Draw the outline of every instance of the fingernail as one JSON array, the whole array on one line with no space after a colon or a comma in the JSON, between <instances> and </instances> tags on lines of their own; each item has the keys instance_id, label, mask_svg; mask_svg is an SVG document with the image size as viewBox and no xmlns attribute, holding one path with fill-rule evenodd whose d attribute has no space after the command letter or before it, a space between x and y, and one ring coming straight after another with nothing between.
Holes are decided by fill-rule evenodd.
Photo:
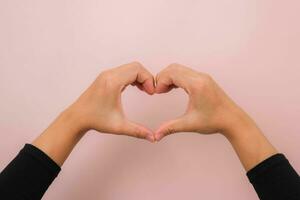
<instances>
[{"instance_id":1,"label":"fingernail","mask_svg":"<svg viewBox=\"0 0 300 200\"><path fill-rule=\"evenodd\" d=\"M143 86L145 90L149 95L153 95L155 91L155 89L152 82L150 81L152 80L146 80L143 84Z\"/></svg>"}]
</instances>

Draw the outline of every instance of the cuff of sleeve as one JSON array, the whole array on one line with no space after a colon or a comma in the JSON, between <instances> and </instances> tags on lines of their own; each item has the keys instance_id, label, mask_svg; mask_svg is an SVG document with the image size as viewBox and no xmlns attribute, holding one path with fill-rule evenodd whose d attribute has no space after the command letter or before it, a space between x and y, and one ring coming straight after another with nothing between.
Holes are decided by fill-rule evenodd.
<instances>
[{"instance_id":1,"label":"cuff of sleeve","mask_svg":"<svg viewBox=\"0 0 300 200\"><path fill-rule=\"evenodd\" d=\"M25 144L24 148L20 151L20 154L25 154L32 157L34 159L41 163L48 171L52 176L56 177L60 171L61 169L62 168L45 153L33 145L29 144Z\"/></svg>"},{"instance_id":2,"label":"cuff of sleeve","mask_svg":"<svg viewBox=\"0 0 300 200\"><path fill-rule=\"evenodd\" d=\"M256 178L257 177L258 177L262 174L267 170L270 168L272 168L277 165L281 163L289 163L285 156L282 154L278 153L268 158L257 165L253 168L248 171L247 174L248 177L251 183L253 183Z\"/></svg>"}]
</instances>

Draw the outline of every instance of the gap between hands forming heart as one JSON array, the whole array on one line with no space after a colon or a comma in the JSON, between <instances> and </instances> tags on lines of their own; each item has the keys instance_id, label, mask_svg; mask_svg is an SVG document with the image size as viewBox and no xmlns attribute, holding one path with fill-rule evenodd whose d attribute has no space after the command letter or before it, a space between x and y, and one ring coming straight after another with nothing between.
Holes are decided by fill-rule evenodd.
<instances>
[{"instance_id":1,"label":"gap between hands forming heart","mask_svg":"<svg viewBox=\"0 0 300 200\"><path fill-rule=\"evenodd\" d=\"M186 126L185 125L189 124L185 121L188 120L187 115L189 109L186 109L186 111L182 116L175 119L169 120L162 123L159 126L153 133L154 138L148 137L145 138L151 142L161 141L160 140L165 136L179 132L189 131L189 129L184 127ZM171 79L169 80L161 79L163 80L159 81L159 73L155 78L153 82L150 80L146 80L143 84L139 83L135 83L131 85L137 86L140 90L141 90L145 92L150 95L152 95L171 92L170 91L175 88L179 87L175 85L174 84ZM184 90L187 92L185 89ZM189 105L188 108L190 107Z\"/></svg>"},{"instance_id":2,"label":"gap between hands forming heart","mask_svg":"<svg viewBox=\"0 0 300 200\"><path fill-rule=\"evenodd\" d=\"M162 90L158 88L158 91L156 85L156 81L154 78L154 81L147 80L143 83L136 83L136 82L132 84L131 85L135 86L142 91L143 91L149 95L156 95L163 92L158 92ZM145 138L147 139L151 142L153 142L158 141L158 137L157 133L161 128L161 127L165 126L167 122L166 122L162 124L161 123L157 130L153 131L152 133L154 137L153 139L151 138ZM163 93L171 91L173 88L177 88L177 87L173 85L167 86L164 85L165 89L161 88L165 91ZM160 83L160 87L162 86ZM141 126L145 127L142 125L141 125Z\"/></svg>"}]
</instances>

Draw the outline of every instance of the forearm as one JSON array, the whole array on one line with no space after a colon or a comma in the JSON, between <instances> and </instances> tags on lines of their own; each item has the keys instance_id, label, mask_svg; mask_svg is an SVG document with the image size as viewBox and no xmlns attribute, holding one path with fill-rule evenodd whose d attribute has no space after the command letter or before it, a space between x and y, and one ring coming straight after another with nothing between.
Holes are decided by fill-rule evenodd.
<instances>
[{"instance_id":1,"label":"forearm","mask_svg":"<svg viewBox=\"0 0 300 200\"><path fill-rule=\"evenodd\" d=\"M253 120L245 113L241 111L236 121L235 125L232 125L230 130L224 134L232 145L245 169L250 182L251 182L261 200L265 200L300 199L300 177L290 164L283 154L278 154L277 151L258 128Z\"/></svg>"},{"instance_id":2,"label":"forearm","mask_svg":"<svg viewBox=\"0 0 300 200\"><path fill-rule=\"evenodd\" d=\"M32 142L32 145L26 144L24 148L20 152L0 174L0 198L11 199L29 199L36 200L41 199L43 195L58 174L62 165L74 147L86 132L82 127L78 119L71 109L67 109L58 116L45 131Z\"/></svg>"},{"instance_id":3,"label":"forearm","mask_svg":"<svg viewBox=\"0 0 300 200\"><path fill-rule=\"evenodd\" d=\"M32 142L32 146L33 145L41 150L46 154L60 166L62 165L71 152L72 150L85 133L86 131L81 129L78 120L75 115L71 111L67 109L59 115L45 131Z\"/></svg>"},{"instance_id":4,"label":"forearm","mask_svg":"<svg viewBox=\"0 0 300 200\"><path fill-rule=\"evenodd\" d=\"M277 151L274 147L263 134L252 119L243 111L239 111L238 117L234 124L231 127L231 128L224 133L225 136L231 144L238 156L240 160L246 171L248 171L261 162L271 156L277 153Z\"/></svg>"},{"instance_id":5,"label":"forearm","mask_svg":"<svg viewBox=\"0 0 300 200\"><path fill-rule=\"evenodd\" d=\"M139 138L143 138L153 142L154 138L151 130L144 127L127 119L124 115L121 104L121 93L127 85L132 84L137 85L139 89L153 95L154 89L153 76L144 68L140 64L135 62L118 67L101 73L86 91L67 109L60 114L43 133L34 140L31 145L27 143L21 151L0 174L0 198L11 199L30 199L35 200L40 199L58 174L64 162L78 142L88 130L92 129L97 131L131 136Z\"/></svg>"}]
</instances>

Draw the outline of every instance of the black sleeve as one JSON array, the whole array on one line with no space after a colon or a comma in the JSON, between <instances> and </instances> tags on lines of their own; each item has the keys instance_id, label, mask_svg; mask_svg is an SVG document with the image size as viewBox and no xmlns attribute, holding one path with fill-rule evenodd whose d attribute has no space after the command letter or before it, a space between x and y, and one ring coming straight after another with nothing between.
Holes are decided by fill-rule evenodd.
<instances>
[{"instance_id":1,"label":"black sleeve","mask_svg":"<svg viewBox=\"0 0 300 200\"><path fill-rule=\"evenodd\" d=\"M0 200L36 200L41 199L43 195L60 171L61 169L56 163L43 152L34 146L29 144L26 144L16 157L12 160L0 174Z\"/></svg>"},{"instance_id":2,"label":"black sleeve","mask_svg":"<svg viewBox=\"0 0 300 200\"><path fill-rule=\"evenodd\" d=\"M289 162L283 154L276 154L265 160L247 172L247 176L255 189L258 195L261 200L300 200L300 177L290 164Z\"/></svg>"}]
</instances>

